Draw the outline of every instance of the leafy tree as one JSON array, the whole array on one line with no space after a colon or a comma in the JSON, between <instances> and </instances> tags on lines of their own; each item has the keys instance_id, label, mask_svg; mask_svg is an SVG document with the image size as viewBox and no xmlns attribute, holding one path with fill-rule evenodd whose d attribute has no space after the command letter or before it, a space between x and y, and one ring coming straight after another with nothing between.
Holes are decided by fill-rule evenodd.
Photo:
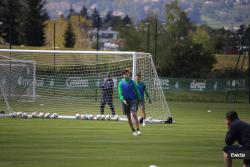
<instances>
[{"instance_id":1,"label":"leafy tree","mask_svg":"<svg viewBox=\"0 0 250 167\"><path fill-rule=\"evenodd\" d=\"M216 51L215 50L214 43L210 35L209 34L208 29L207 31L206 27L200 26L198 27L197 27L195 31L191 31L190 33L190 37L191 37L193 43L200 44L205 48L208 50L210 50L212 53Z\"/></svg>"},{"instance_id":2,"label":"leafy tree","mask_svg":"<svg viewBox=\"0 0 250 167\"><path fill-rule=\"evenodd\" d=\"M64 46L67 48L73 48L75 44L75 33L74 33L71 21L69 19L68 24L66 31L64 35Z\"/></svg>"},{"instance_id":3,"label":"leafy tree","mask_svg":"<svg viewBox=\"0 0 250 167\"><path fill-rule=\"evenodd\" d=\"M166 5L166 13L167 23L163 28L165 29L160 36L159 49L159 53L157 56L157 67L161 75L165 75L177 77L200 77L205 75L212 70L213 63L216 63L215 58L212 50L209 50L210 45L205 43L209 40L208 34L204 31L199 30L198 33L194 33L190 36L190 32L195 31L195 27L189 20L185 12L181 10L178 6L178 2L176 1Z\"/></svg>"},{"instance_id":4,"label":"leafy tree","mask_svg":"<svg viewBox=\"0 0 250 167\"><path fill-rule=\"evenodd\" d=\"M196 77L194 78L202 77L206 77L208 73L210 73L212 69L214 63L216 62L214 56L211 56L211 52L203 47L203 45L190 42L191 41L185 41L185 42L172 48L171 53L174 54L170 57L168 66L165 66L164 68L168 75L176 77Z\"/></svg>"},{"instance_id":5,"label":"leafy tree","mask_svg":"<svg viewBox=\"0 0 250 167\"><path fill-rule=\"evenodd\" d=\"M140 30L132 25L130 25L128 24L120 29L120 35L122 39L123 37L124 43L121 49L122 50L128 50L139 51L143 51L144 49L144 40L143 35Z\"/></svg>"},{"instance_id":6,"label":"leafy tree","mask_svg":"<svg viewBox=\"0 0 250 167\"><path fill-rule=\"evenodd\" d=\"M45 0L35 0L29 1L31 0L26 0L26 8L24 26L24 36L25 42L27 45L34 46L43 46L45 43L45 28L46 26L45 21L47 21L49 17L45 8L46 2Z\"/></svg>"},{"instance_id":7,"label":"leafy tree","mask_svg":"<svg viewBox=\"0 0 250 167\"><path fill-rule=\"evenodd\" d=\"M20 19L23 15L21 13L22 5L20 2L20 0L3 0L5 1L1 1L0 7L1 11L0 14L0 18L2 23L0 32L1 34L1 35L5 41L12 44L17 45L21 44L22 35L20 31L21 27Z\"/></svg>"}]
</instances>

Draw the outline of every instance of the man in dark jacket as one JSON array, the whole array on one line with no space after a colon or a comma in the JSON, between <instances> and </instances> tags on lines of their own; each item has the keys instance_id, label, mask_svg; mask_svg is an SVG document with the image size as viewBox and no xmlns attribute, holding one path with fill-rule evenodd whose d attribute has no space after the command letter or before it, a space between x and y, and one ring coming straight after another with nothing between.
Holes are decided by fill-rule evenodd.
<instances>
[{"instance_id":1,"label":"man in dark jacket","mask_svg":"<svg viewBox=\"0 0 250 167\"><path fill-rule=\"evenodd\" d=\"M104 114L104 109L106 104L108 104L110 108L112 115L115 115L115 111L113 103L113 93L114 83L112 79L110 74L108 72L107 75L103 82L100 85L100 87L102 91L102 97L101 101L100 110L101 114Z\"/></svg>"},{"instance_id":2,"label":"man in dark jacket","mask_svg":"<svg viewBox=\"0 0 250 167\"><path fill-rule=\"evenodd\" d=\"M231 111L227 113L226 114L226 122L228 130L226 134L225 141L226 145L223 149L224 152L223 153L225 165L227 167L232 167L232 157L230 157L230 153L234 152L243 151L250 151L250 124L240 120L238 117L238 115L235 111ZM243 163L243 167L249 167L249 162L250 160L244 159ZM239 145L232 145L237 141Z\"/></svg>"}]
</instances>

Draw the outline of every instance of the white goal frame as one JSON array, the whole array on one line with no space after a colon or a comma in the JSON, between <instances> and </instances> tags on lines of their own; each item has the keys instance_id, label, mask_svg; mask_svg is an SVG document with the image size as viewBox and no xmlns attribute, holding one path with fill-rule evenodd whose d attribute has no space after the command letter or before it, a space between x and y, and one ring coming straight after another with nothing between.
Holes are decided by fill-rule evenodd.
<instances>
[{"instance_id":1,"label":"white goal frame","mask_svg":"<svg viewBox=\"0 0 250 167\"><path fill-rule=\"evenodd\" d=\"M137 71L137 54L141 54L149 56L151 59L152 60L152 58L151 54L147 53L138 52L134 52L114 51L79 51L59 50L31 50L13 49L0 49L0 53L4 52L7 53L15 54L22 53L30 53L35 54L33 53L55 54L61 56L58 54L80 54L99 55L103 54L114 55L124 55L131 56L132 60L132 72L131 70L132 75L132 79L136 79L135 78ZM166 114L166 118L171 118L172 120L172 114L171 116L170 110L167 103L166 99L161 86L161 83L158 77L153 61L152 61L151 62L151 66L153 67L156 77L151 79L155 81L154 82L158 90L160 90L161 94L160 95L158 95L162 97L161 106L163 106L167 112L164 114ZM16 61L23 62L21 61L26 62L32 63L34 64L33 73L34 71L33 81L34 79L33 86L33 100L37 100L35 99L36 95L36 61L30 60L14 60ZM156 120L159 121L164 121L160 123L165 123L163 122L168 120L167 119L165 120ZM13 60L8 60L11 61L15 61Z\"/></svg>"}]
</instances>

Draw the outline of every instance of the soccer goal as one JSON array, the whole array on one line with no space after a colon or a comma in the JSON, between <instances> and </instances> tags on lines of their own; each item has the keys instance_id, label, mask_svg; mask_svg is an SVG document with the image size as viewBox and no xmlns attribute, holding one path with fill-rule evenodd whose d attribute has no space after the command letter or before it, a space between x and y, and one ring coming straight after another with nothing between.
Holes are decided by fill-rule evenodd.
<instances>
[{"instance_id":1,"label":"soccer goal","mask_svg":"<svg viewBox=\"0 0 250 167\"><path fill-rule=\"evenodd\" d=\"M100 114L100 106L102 94L101 86L108 72L114 82L113 103L117 115L122 115L121 107L121 103L118 96L117 84L122 77L121 73L125 69L131 70L132 78L135 78L136 73L140 73L150 95L152 103L150 105L145 98L145 101L147 117L152 119L165 121L172 116L163 92L151 55L147 53L111 51L71 51L49 50L28 50L0 49L0 57L1 79L1 97L6 104L16 112L42 112L57 113L60 115L75 115L76 113L85 114ZM30 95L34 102L27 102L24 98L25 93ZM104 113L110 115L111 113L109 106L106 105ZM5 57L11 54L12 60L1 60ZM13 100L15 96L19 100ZM9 90L14 90L14 94ZM6 97L4 101L3 96Z\"/></svg>"},{"instance_id":2,"label":"soccer goal","mask_svg":"<svg viewBox=\"0 0 250 167\"><path fill-rule=\"evenodd\" d=\"M13 112L12 107L13 106L19 101L27 102L30 101L34 101L35 99L35 86L36 72L35 63L34 61L26 60L16 60L9 57L8 56L0 55L0 101L2 107L1 108L2 110L6 110L10 112Z\"/></svg>"}]
</instances>

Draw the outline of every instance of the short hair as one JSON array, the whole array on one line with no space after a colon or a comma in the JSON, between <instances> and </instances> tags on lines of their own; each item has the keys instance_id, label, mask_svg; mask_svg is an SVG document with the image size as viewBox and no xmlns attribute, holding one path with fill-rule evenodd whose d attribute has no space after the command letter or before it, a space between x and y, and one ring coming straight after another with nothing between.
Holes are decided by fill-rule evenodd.
<instances>
[{"instance_id":1,"label":"short hair","mask_svg":"<svg viewBox=\"0 0 250 167\"><path fill-rule=\"evenodd\" d=\"M141 73L137 73L136 76L141 77Z\"/></svg>"},{"instance_id":2,"label":"short hair","mask_svg":"<svg viewBox=\"0 0 250 167\"><path fill-rule=\"evenodd\" d=\"M124 73L129 73L130 71L126 69L122 71L122 75L126 74Z\"/></svg>"},{"instance_id":3,"label":"short hair","mask_svg":"<svg viewBox=\"0 0 250 167\"><path fill-rule=\"evenodd\" d=\"M238 120L238 116L237 112L236 112L232 110L232 111L227 112L226 114L226 118L232 121L236 120L237 118Z\"/></svg>"}]
</instances>

